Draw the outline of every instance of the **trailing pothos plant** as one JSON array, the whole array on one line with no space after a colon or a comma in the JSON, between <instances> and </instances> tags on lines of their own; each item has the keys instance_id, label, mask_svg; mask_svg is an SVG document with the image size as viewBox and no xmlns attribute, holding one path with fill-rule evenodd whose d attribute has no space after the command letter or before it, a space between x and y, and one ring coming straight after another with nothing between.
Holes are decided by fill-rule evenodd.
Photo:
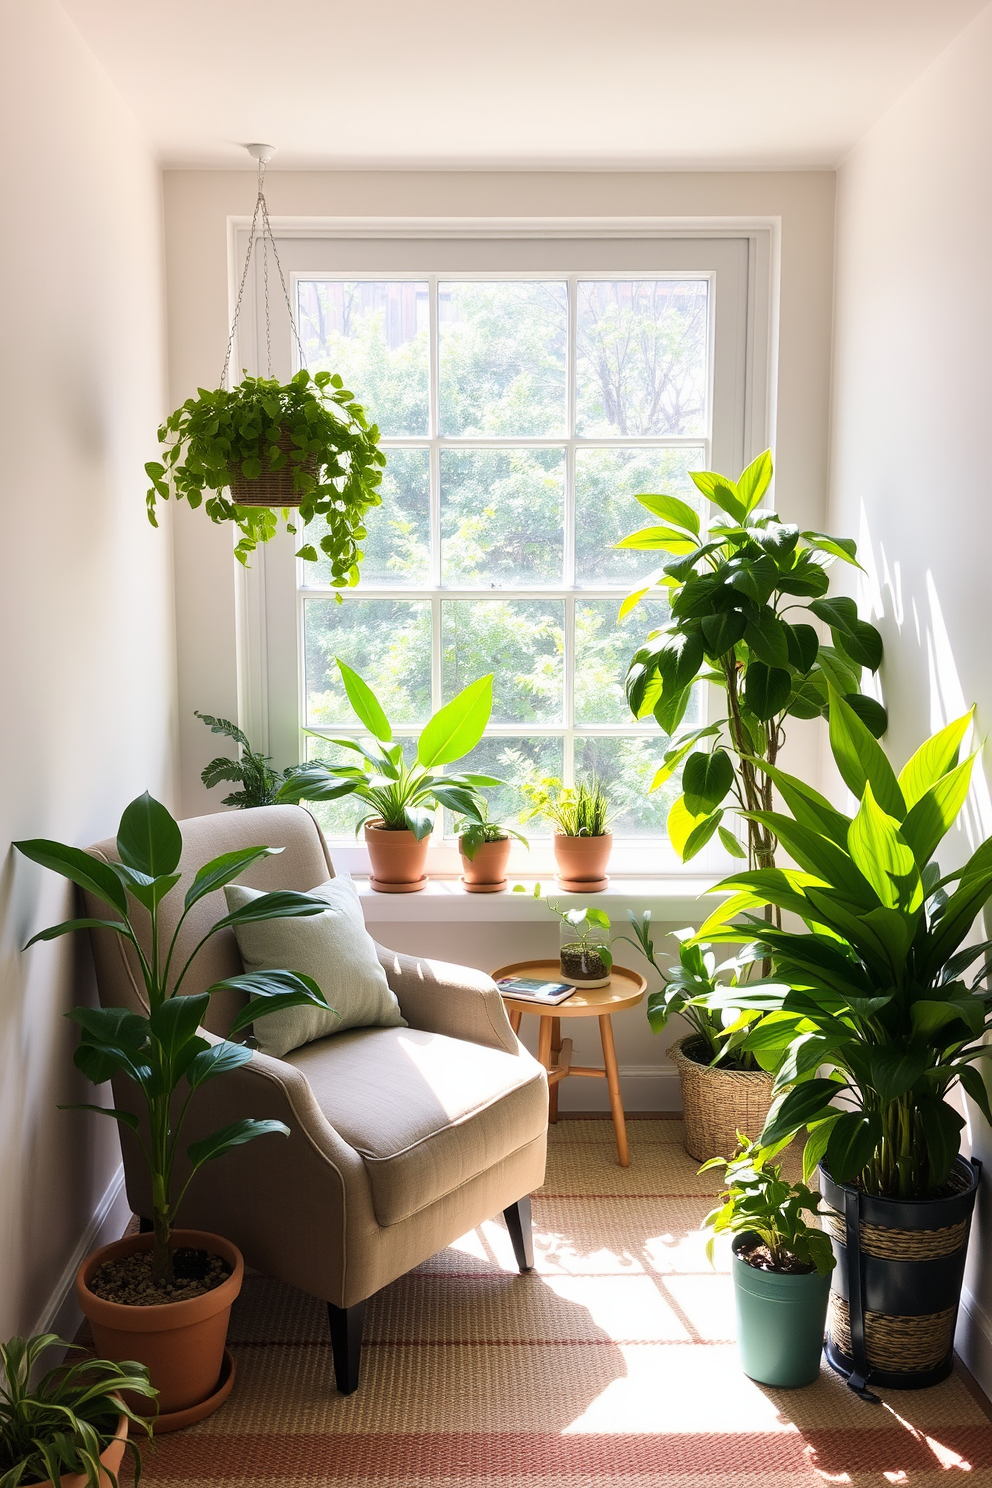
<instances>
[{"instance_id":1,"label":"trailing pothos plant","mask_svg":"<svg viewBox=\"0 0 992 1488\"><path fill-rule=\"evenodd\" d=\"M703 1227L713 1230L705 1249L712 1264L717 1234L753 1234L767 1250L772 1270L785 1272L799 1270L816 1271L822 1276L828 1275L836 1264L829 1236L804 1218L804 1214L820 1215L819 1196L802 1183L793 1184L782 1177L781 1166L770 1162L771 1154L739 1132L739 1150L733 1158L714 1157L701 1166L699 1173L723 1167L727 1188L720 1196L720 1204L703 1219Z\"/></svg>"},{"instance_id":2,"label":"trailing pothos plant","mask_svg":"<svg viewBox=\"0 0 992 1488\"><path fill-rule=\"evenodd\" d=\"M146 1111L143 1122L131 1111L87 1104L72 1106L109 1116L134 1135L150 1172L153 1214L153 1280L173 1281L171 1231L188 1184L202 1165L265 1133L289 1135L289 1128L277 1120L242 1119L186 1146L188 1173L177 1194L174 1176L182 1130L191 1101L202 1084L250 1061L252 1049L224 1039L211 1043L199 1033L214 994L228 989L248 994L251 1000L232 1021L231 1034L242 1031L262 1015L301 1005L329 1006L314 980L289 970L258 971L225 978L201 993L182 994L183 983L201 947L223 928L259 921L324 913L327 902L294 891L268 892L214 922L180 967L176 951L184 921L195 904L244 872L254 863L283 849L257 845L226 853L201 866L186 889L183 909L167 944L160 933L161 904L181 880L182 831L167 809L146 792L125 808L116 838L120 862L107 862L80 848L38 838L12 844L27 858L64 876L107 906L114 918L86 917L63 922L35 934L24 948L81 929L102 928L130 944L140 967L142 1014L122 1008L75 1008L67 1014L82 1030L73 1062L94 1085L120 1075L134 1081Z\"/></svg>"},{"instance_id":3,"label":"trailing pothos plant","mask_svg":"<svg viewBox=\"0 0 992 1488\"><path fill-rule=\"evenodd\" d=\"M158 431L159 442L165 446L163 460L144 466L151 483L146 497L149 520L157 528L156 502L174 497L195 508L205 501L206 513L214 523L232 522L241 533L234 555L244 564L259 543L268 542L279 530L276 509L239 505L229 491L233 479L257 480L264 472L292 469L292 488L303 526L322 517L326 530L316 544L304 543L295 556L316 563L322 553L330 562L329 584L337 589L357 585L366 512L382 501L378 489L386 457L378 447L379 431L337 374L301 370L285 384L274 378L246 376L235 388L202 389L171 414ZM286 516L286 532L297 533L296 523Z\"/></svg>"},{"instance_id":4,"label":"trailing pothos plant","mask_svg":"<svg viewBox=\"0 0 992 1488\"><path fill-rule=\"evenodd\" d=\"M713 472L689 472L702 496L720 510L703 530L698 512L685 501L670 495L641 494L636 499L662 523L626 536L617 547L671 553L674 559L652 574L620 607L621 620L657 587L668 595L672 622L651 634L631 660L626 680L627 700L636 719L654 716L671 741L650 789L658 789L682 766L682 791L667 817L670 840L684 862L695 856L717 831L727 851L760 869L775 865L776 837L759 816L773 809L772 780L761 764L774 766L784 741L786 719L827 716L831 688L846 699L876 738L887 728L884 708L859 692L863 666L877 671L883 655L878 630L859 618L853 599L828 596L828 568L836 559L858 567L855 541L800 529L759 506L772 480L772 456L766 450L734 481ZM712 683L720 695L717 718L705 726L678 734L695 683ZM746 822L747 852L723 821L726 812L737 812ZM821 644L810 615L829 627L833 645Z\"/></svg>"},{"instance_id":5,"label":"trailing pothos plant","mask_svg":"<svg viewBox=\"0 0 992 1488\"><path fill-rule=\"evenodd\" d=\"M347 697L355 713L375 741L372 747L350 736L322 740L358 756L356 763L330 764L315 759L297 768L276 793L277 802L328 801L352 795L363 804L355 832L366 823L388 831L410 830L420 842L433 830L435 808L444 806L471 822L482 822L480 788L502 784L501 779L472 772L442 773L442 767L461 759L479 744L492 710L492 673L469 684L430 718L417 741L415 762L407 764L402 740L394 741L391 726L374 692L358 673L338 658L337 662Z\"/></svg>"},{"instance_id":6,"label":"trailing pothos plant","mask_svg":"<svg viewBox=\"0 0 992 1488\"><path fill-rule=\"evenodd\" d=\"M760 1138L763 1147L784 1143L803 1127L809 1129L804 1158L806 1176L822 1157L837 1183L857 1182L870 1194L901 1198L932 1197L946 1183L959 1151L963 1119L947 1098L959 1084L991 1123L992 1108L976 1061L992 1052L983 1037L992 1026L992 992L988 990L990 940L961 948L992 892L992 838L979 845L961 869L944 875L933 855L965 804L975 755L958 758L972 715L953 721L922 745L898 774L850 704L835 694L830 698L830 743L840 774L861 805L851 819L804 782L763 764L792 814L761 813L762 825L777 837L799 868L740 871L718 887L737 890L700 929L701 940L757 940L757 951L771 958L774 982L735 989L726 999L766 1014L746 1042L775 1060L777 1097ZM776 929L749 912L770 903L797 916L806 925L803 931ZM745 923L728 923L743 912Z\"/></svg>"}]
</instances>

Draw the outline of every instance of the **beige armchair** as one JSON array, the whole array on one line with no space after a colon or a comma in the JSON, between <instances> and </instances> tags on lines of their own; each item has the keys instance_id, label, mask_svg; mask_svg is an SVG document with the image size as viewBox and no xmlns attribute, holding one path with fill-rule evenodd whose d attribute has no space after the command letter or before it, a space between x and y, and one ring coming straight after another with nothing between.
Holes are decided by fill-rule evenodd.
<instances>
[{"instance_id":1,"label":"beige armchair","mask_svg":"<svg viewBox=\"0 0 992 1488\"><path fill-rule=\"evenodd\" d=\"M357 1387L364 1302L375 1292L489 1217L503 1211L521 1272L532 1266L529 1194L544 1181L548 1101L545 1071L518 1043L492 980L473 970L378 949L378 954L410 1027L354 1029L307 1045L278 1060L256 1052L249 1063L200 1089L191 1107L187 1142L245 1116L282 1119L292 1135L263 1137L200 1169L185 1199L180 1223L221 1233L240 1246L248 1265L327 1301L338 1390L348 1394ZM180 886L166 901L165 937L172 935L185 884L205 862L223 853L259 843L285 850L254 865L240 880L259 890L308 890L334 874L323 837L309 813L297 806L274 806L184 820ZM126 943L108 931L91 932L102 1004L139 1008L139 980ZM226 928L206 944L183 985L194 993L243 970L233 932ZM183 928L178 953L180 966L211 924L227 912L220 890L198 902ZM149 1184L134 1139L122 1130L127 1193L133 1213L151 1213ZM226 992L213 998L208 1034L222 1037L242 999ZM116 1104L137 1111L133 1088L125 1080L115 1087ZM109 861L118 857L113 841L90 849ZM87 912L100 915L102 907L90 900Z\"/></svg>"}]
</instances>

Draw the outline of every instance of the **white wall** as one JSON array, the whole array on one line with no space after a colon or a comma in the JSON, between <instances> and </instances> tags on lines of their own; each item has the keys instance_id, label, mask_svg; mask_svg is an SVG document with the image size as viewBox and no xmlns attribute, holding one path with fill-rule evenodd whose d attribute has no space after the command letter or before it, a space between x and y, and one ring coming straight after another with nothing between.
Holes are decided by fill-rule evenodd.
<instances>
[{"instance_id":1,"label":"white wall","mask_svg":"<svg viewBox=\"0 0 992 1488\"><path fill-rule=\"evenodd\" d=\"M992 670L989 665L989 555L992 538L992 463L988 444L992 398L992 194L988 188L992 166L992 7L955 42L861 143L839 174L831 524L837 530L861 532L873 560L870 584L885 644L883 683L892 721L885 745L899 765L932 729L977 703L978 735L985 739L992 728ZM972 1301L957 1342L988 1392L992 1385L992 1201L986 1181L967 1283ZM952 867L992 828L985 781L975 789L965 829L949 839L943 855ZM992 1138L979 1115L969 1111L975 1153L992 1160Z\"/></svg>"},{"instance_id":2,"label":"white wall","mask_svg":"<svg viewBox=\"0 0 992 1488\"><path fill-rule=\"evenodd\" d=\"M0 638L0 855L0 1339L43 1321L72 1256L93 1237L91 1219L110 1196L119 1158L115 1128L97 1116L57 1111L57 1103L95 1098L70 1064L75 1032L62 1013L92 993L85 947L62 940L19 953L32 932L73 914L72 897L61 881L8 849L10 840L44 835L83 845L111 833L126 802L145 788L173 802L175 698L170 532L153 532L145 519L143 462L154 457L156 425L165 410L160 175L136 126L58 6L49 0L0 7L0 129L5 226L0 239Z\"/></svg>"}]
</instances>

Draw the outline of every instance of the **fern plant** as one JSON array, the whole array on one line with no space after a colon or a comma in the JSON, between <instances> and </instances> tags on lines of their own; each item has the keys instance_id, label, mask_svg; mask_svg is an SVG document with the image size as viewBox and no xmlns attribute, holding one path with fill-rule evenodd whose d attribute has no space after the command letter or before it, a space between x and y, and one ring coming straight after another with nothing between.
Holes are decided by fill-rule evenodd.
<instances>
[{"instance_id":1,"label":"fern plant","mask_svg":"<svg viewBox=\"0 0 992 1488\"><path fill-rule=\"evenodd\" d=\"M253 749L245 733L229 720L207 715L195 710L195 714L215 733L228 737L239 745L239 757L235 760L227 756L219 756L210 761L201 773L201 781L209 789L225 781L241 783L242 789L223 798L222 804L244 809L272 804L276 801L279 788L298 770L299 766L290 766L283 772L271 766L270 758Z\"/></svg>"}]
</instances>

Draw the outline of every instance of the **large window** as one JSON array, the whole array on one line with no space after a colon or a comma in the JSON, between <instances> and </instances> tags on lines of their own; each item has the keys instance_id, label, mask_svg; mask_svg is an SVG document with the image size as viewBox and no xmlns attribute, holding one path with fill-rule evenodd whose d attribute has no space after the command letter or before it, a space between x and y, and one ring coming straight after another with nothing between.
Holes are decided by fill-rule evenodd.
<instances>
[{"instance_id":1,"label":"large window","mask_svg":"<svg viewBox=\"0 0 992 1488\"><path fill-rule=\"evenodd\" d=\"M617 811L612 827L634 870L648 847L659 865L668 807L678 784L648 793L666 742L654 723L636 724L625 704L623 681L629 657L648 631L666 623L668 605L654 597L618 624L618 603L651 569L650 555L615 549L619 537L652 520L634 498L641 491L667 491L697 501L689 471L713 467L715 438L734 464L737 430L718 439L719 414L729 432L739 401L739 376L719 378L718 312L725 321L723 362L741 361L740 242L714 244L726 262L697 267L699 252L685 250L686 267L646 267L654 256L643 245L635 272L614 244L596 244L603 269L411 269L360 273L306 266L305 249L294 245L293 295L306 365L339 372L379 425L387 458L382 506L370 513L361 584L338 601L321 566L294 563L298 694L293 713L302 751L331 760L337 756L329 737L361 732L341 687L336 657L350 663L372 684L398 734L414 737L431 712L480 674L494 672L494 709L488 734L465 763L506 781L491 793L491 813L514 824L525 802L519 787L529 776L598 777ZM317 808L330 837L353 841L356 807L350 802ZM435 841L435 872L456 866L449 818ZM269 676L284 665L288 626L270 626L282 651L268 660ZM517 865L547 870L540 842ZM527 835L547 838L547 828L534 821ZM289 688L281 687L279 709L288 711ZM279 609L269 576L269 609ZM545 262L555 245L540 244Z\"/></svg>"}]
</instances>

